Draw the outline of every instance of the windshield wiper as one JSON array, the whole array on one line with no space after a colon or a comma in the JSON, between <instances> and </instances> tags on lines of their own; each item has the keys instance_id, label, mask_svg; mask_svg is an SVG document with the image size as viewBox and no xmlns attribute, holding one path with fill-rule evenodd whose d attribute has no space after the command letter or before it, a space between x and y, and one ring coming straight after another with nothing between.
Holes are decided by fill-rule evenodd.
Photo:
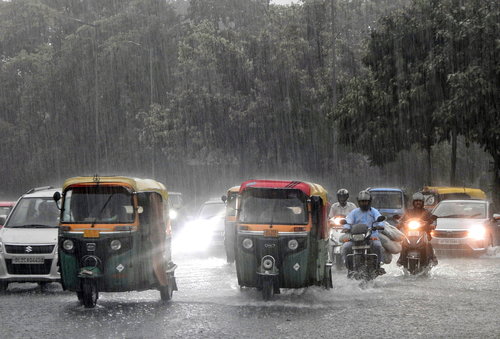
<instances>
[{"instance_id":1,"label":"windshield wiper","mask_svg":"<svg viewBox=\"0 0 500 339\"><path fill-rule=\"evenodd\" d=\"M10 226L10 228L53 228L58 226L53 226L41 224L28 224L26 225L22 225Z\"/></svg>"}]
</instances>

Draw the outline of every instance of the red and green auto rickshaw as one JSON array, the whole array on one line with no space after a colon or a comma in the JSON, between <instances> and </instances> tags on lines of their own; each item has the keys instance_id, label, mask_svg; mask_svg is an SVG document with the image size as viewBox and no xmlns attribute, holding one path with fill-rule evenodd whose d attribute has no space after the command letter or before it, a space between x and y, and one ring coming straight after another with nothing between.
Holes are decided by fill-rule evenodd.
<instances>
[{"instance_id":1,"label":"red and green auto rickshaw","mask_svg":"<svg viewBox=\"0 0 500 339\"><path fill-rule=\"evenodd\" d=\"M248 180L241 184L237 204L236 266L238 282L241 287L253 287L262 290L263 298L268 301L274 294L280 293L280 288L301 288L319 284L328 288L332 285L331 264L328 259L327 192L322 186L312 183L296 181L261 180Z\"/></svg>"}]
</instances>

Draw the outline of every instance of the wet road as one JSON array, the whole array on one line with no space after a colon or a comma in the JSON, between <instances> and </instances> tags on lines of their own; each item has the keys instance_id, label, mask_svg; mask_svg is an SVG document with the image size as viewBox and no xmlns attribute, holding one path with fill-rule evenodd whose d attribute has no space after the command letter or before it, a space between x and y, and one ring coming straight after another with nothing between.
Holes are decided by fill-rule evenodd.
<instances>
[{"instance_id":1,"label":"wet road","mask_svg":"<svg viewBox=\"0 0 500 339\"><path fill-rule=\"evenodd\" d=\"M500 338L500 308L498 304L500 297L500 254L477 258L442 258L429 277L404 277L394 262L386 267L387 273L365 288L361 288L358 282L347 280L344 272L333 274L334 288L327 291L319 287L296 290L284 290L270 302L263 301L259 292L253 289L239 290L234 265L226 263L223 257L202 258L198 256L177 254L174 258L179 267L176 273L179 290L169 303L161 303L158 291L119 293L101 293L96 309L86 309L80 305L74 293L62 291L60 284L50 284L43 293L36 284L11 284L6 294L0 297L0 329L2 338L302 338L372 337L377 338Z\"/></svg>"}]
</instances>

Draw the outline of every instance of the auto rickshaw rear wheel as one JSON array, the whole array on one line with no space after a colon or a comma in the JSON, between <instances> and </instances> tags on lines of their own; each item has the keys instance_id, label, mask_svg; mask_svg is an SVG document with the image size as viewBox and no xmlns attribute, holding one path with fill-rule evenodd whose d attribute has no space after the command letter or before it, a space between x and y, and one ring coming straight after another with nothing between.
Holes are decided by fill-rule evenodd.
<instances>
[{"instance_id":1,"label":"auto rickshaw rear wheel","mask_svg":"<svg viewBox=\"0 0 500 339\"><path fill-rule=\"evenodd\" d=\"M82 284L82 296L83 304L85 308L91 308L95 307L98 298L97 285L93 282L87 279L85 279Z\"/></svg>"}]
</instances>

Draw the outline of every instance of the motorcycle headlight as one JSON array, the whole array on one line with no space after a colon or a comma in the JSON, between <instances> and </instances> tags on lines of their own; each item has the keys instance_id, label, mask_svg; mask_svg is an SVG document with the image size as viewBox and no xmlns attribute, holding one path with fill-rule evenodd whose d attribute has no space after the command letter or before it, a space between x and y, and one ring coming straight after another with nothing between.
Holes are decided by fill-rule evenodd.
<instances>
[{"instance_id":1,"label":"motorcycle headlight","mask_svg":"<svg viewBox=\"0 0 500 339\"><path fill-rule=\"evenodd\" d=\"M333 221L333 224L336 226L341 226L340 221L345 218L341 217L335 217Z\"/></svg>"},{"instance_id":2,"label":"motorcycle headlight","mask_svg":"<svg viewBox=\"0 0 500 339\"><path fill-rule=\"evenodd\" d=\"M251 239L247 238L243 240L242 245L246 250L247 248L247 250L252 248L253 246L253 241Z\"/></svg>"},{"instance_id":3,"label":"motorcycle headlight","mask_svg":"<svg viewBox=\"0 0 500 339\"><path fill-rule=\"evenodd\" d=\"M484 238L486 231L485 227L481 225L476 225L469 229L468 236L477 239Z\"/></svg>"},{"instance_id":4,"label":"motorcycle headlight","mask_svg":"<svg viewBox=\"0 0 500 339\"><path fill-rule=\"evenodd\" d=\"M111 249L116 251L120 249L121 249L122 245L121 241L116 239L114 240L112 240L110 244Z\"/></svg>"},{"instance_id":5,"label":"motorcycle headlight","mask_svg":"<svg viewBox=\"0 0 500 339\"><path fill-rule=\"evenodd\" d=\"M63 245L63 249L67 251L71 251L74 247L74 242L72 240L68 239L66 239L65 241L64 239Z\"/></svg>"},{"instance_id":6,"label":"motorcycle headlight","mask_svg":"<svg viewBox=\"0 0 500 339\"><path fill-rule=\"evenodd\" d=\"M420 228L421 225L420 222L416 221L410 221L408 224L408 228L411 229L415 230L416 229Z\"/></svg>"},{"instance_id":7,"label":"motorcycle headlight","mask_svg":"<svg viewBox=\"0 0 500 339\"><path fill-rule=\"evenodd\" d=\"M299 245L297 240L293 239L288 241L288 248L291 250L295 250L298 248L298 244Z\"/></svg>"}]
</instances>

